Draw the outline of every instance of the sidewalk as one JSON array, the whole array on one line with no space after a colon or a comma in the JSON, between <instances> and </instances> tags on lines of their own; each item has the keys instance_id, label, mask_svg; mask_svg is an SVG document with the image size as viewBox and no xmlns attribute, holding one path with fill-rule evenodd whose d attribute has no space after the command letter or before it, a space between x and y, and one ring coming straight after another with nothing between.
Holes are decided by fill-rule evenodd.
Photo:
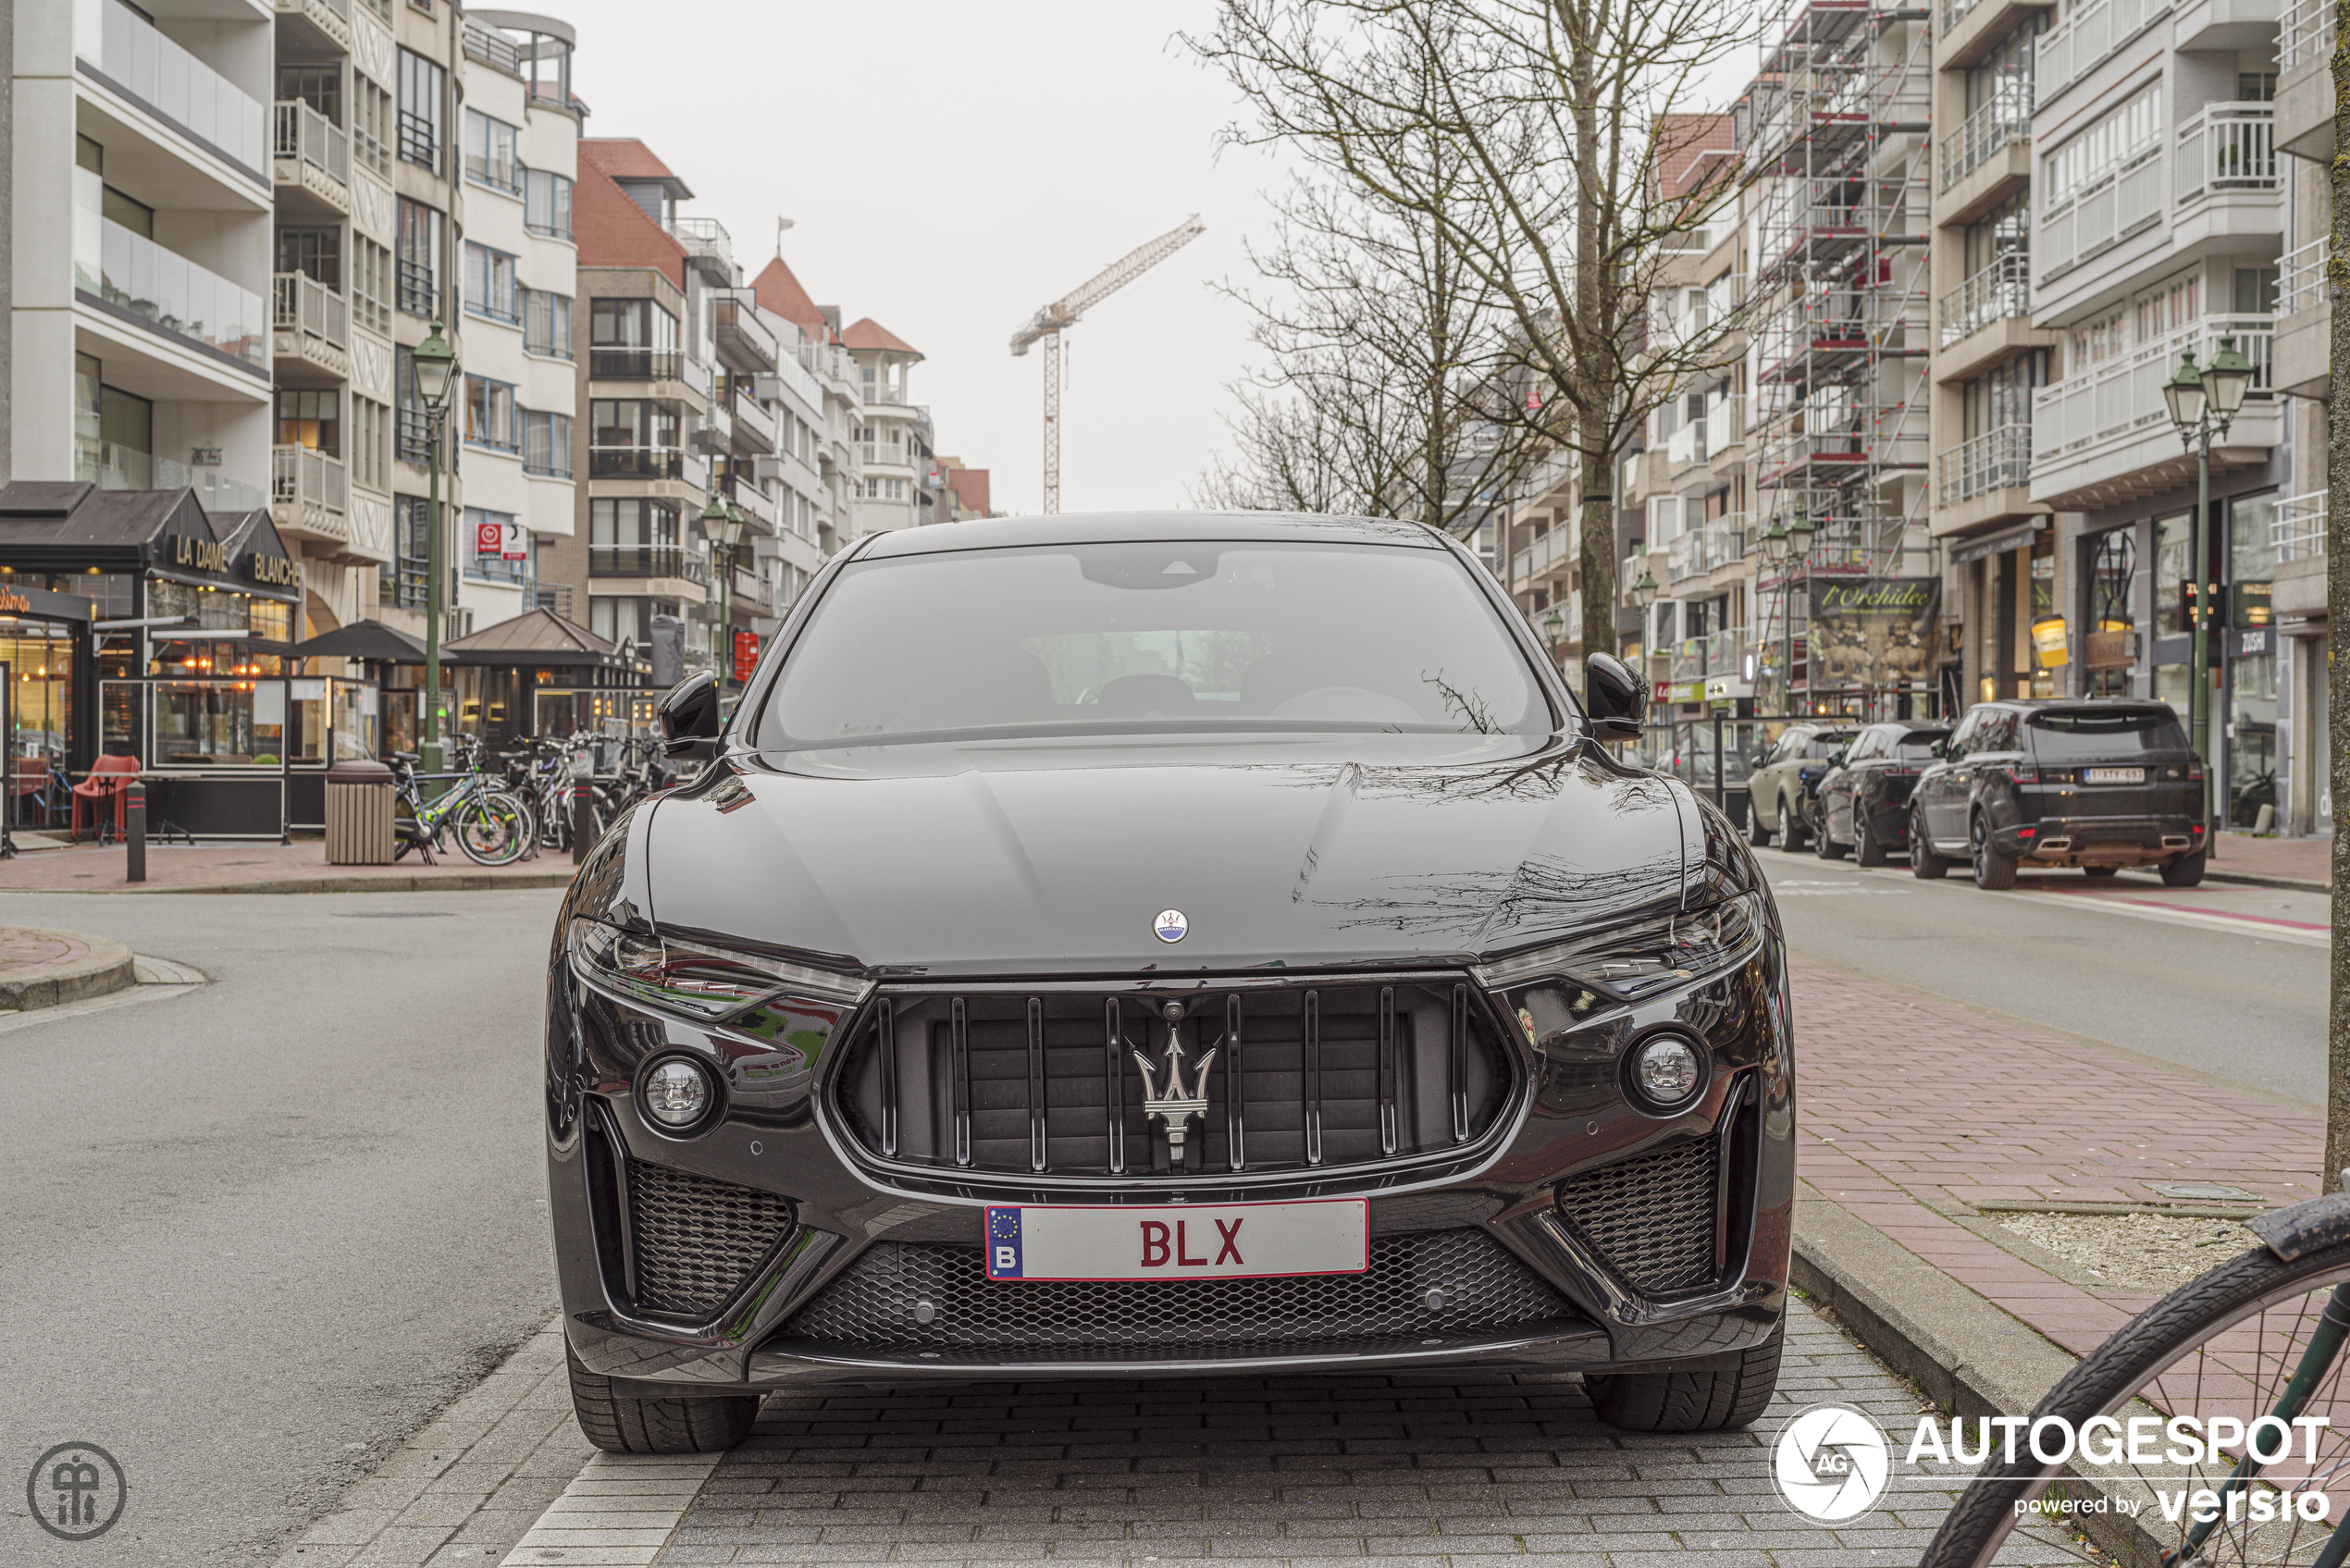
<instances>
[{"instance_id":1,"label":"sidewalk","mask_svg":"<svg viewBox=\"0 0 2350 1568\"><path fill-rule=\"evenodd\" d=\"M2305 886L2331 885L2332 842L2330 838L2262 838L2236 833L2223 833L2208 858L2206 876L2213 880L2269 883Z\"/></svg>"},{"instance_id":2,"label":"sidewalk","mask_svg":"<svg viewBox=\"0 0 2350 1568\"><path fill-rule=\"evenodd\" d=\"M461 891L486 888L556 887L568 885L573 869L568 854L543 854L506 867L484 869L452 851L427 867L413 856L390 866L337 866L325 864L323 843L310 839L288 845L266 843L186 845L148 844L146 883L135 885L125 881L126 853L121 845L86 845L33 850L0 862L0 892L166 893L218 892L260 893L381 891Z\"/></svg>"}]
</instances>

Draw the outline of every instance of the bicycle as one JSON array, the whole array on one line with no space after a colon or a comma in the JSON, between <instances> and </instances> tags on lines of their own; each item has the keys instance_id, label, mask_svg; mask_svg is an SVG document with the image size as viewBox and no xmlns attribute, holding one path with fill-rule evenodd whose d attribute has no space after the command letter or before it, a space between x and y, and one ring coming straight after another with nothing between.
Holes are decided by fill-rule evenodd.
<instances>
[{"instance_id":1,"label":"bicycle","mask_svg":"<svg viewBox=\"0 0 2350 1568\"><path fill-rule=\"evenodd\" d=\"M1973 1568L2072 1559L2148 1568L2341 1568L2350 1546L2350 1388L2344 1388L2345 1342L2350 1342L2350 1193L2335 1193L2257 1216L2246 1225L2262 1242L2165 1296L2109 1338L2055 1385L2028 1419L2062 1418L2072 1434L2098 1416L2112 1424L2097 1436L2100 1463L2037 1459L2024 1441L2010 1459L2002 1450L1968 1486L1928 1547L1920 1568ZM2142 1430L2154 1438L2148 1463L2107 1446L2106 1436ZM2096 1501L2081 1482L2095 1476L2104 1499L2136 1502L2135 1511L2065 1511L2064 1502ZM2191 1445L2171 1424L2191 1416L2203 1439ZM2232 1442L2208 1424L2236 1423ZM2042 1447L2067 1447L2053 1426Z\"/></svg>"},{"instance_id":2,"label":"bicycle","mask_svg":"<svg viewBox=\"0 0 2350 1568\"><path fill-rule=\"evenodd\" d=\"M436 864L433 853L453 829L458 848L473 862L485 866L503 866L520 858L532 841L533 829L527 806L511 793L494 786L479 767L480 746L476 737L458 736L453 742L463 772L422 776L414 772L417 753L390 752L398 807L405 813L395 820L395 861L415 849L427 865ZM421 778L457 780L435 800L425 801L420 787Z\"/></svg>"}]
</instances>

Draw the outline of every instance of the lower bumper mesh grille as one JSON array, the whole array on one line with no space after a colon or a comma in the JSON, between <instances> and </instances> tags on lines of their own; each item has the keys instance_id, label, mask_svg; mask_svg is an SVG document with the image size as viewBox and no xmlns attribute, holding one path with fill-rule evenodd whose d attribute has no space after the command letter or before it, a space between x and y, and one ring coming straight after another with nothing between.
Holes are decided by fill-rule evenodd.
<instances>
[{"instance_id":1,"label":"lower bumper mesh grille","mask_svg":"<svg viewBox=\"0 0 2350 1568\"><path fill-rule=\"evenodd\" d=\"M793 1226L788 1204L780 1197L662 1166L630 1159L627 1171L636 1308L644 1312L706 1317L716 1312Z\"/></svg>"},{"instance_id":2,"label":"lower bumper mesh grille","mask_svg":"<svg viewBox=\"0 0 2350 1568\"><path fill-rule=\"evenodd\" d=\"M1557 1199L1562 1211L1609 1265L1639 1290L1654 1293L1698 1288L1712 1283L1717 1269L1716 1239L1720 1138L1710 1136L1682 1140L1656 1150L1580 1173L1560 1183Z\"/></svg>"},{"instance_id":3,"label":"lower bumper mesh grille","mask_svg":"<svg viewBox=\"0 0 2350 1568\"><path fill-rule=\"evenodd\" d=\"M1573 1315L1556 1292L1485 1231L1463 1228L1376 1238L1365 1274L1249 1279L1086 1282L990 1282L980 1248L886 1242L872 1247L795 1317L784 1332L791 1338L876 1352L904 1348L1049 1349L1083 1352L1148 1352L1175 1345L1311 1348L1314 1342L1505 1327Z\"/></svg>"}]
</instances>

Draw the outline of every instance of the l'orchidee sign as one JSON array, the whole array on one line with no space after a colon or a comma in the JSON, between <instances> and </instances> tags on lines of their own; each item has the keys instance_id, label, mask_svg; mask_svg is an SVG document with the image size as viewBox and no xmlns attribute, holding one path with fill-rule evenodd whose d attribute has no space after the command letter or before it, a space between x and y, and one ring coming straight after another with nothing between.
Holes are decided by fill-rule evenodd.
<instances>
[{"instance_id":1,"label":"l'orchidee sign","mask_svg":"<svg viewBox=\"0 0 2350 1568\"><path fill-rule=\"evenodd\" d=\"M1940 589L1939 577L1815 578L1812 582L1809 648L1813 686L1913 685L1927 682Z\"/></svg>"}]
</instances>

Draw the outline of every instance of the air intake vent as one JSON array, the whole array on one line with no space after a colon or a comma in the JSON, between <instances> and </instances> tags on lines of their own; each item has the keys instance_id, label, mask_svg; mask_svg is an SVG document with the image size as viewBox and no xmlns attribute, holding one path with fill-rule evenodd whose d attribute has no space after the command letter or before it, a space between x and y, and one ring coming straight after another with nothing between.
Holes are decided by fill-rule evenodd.
<instances>
[{"instance_id":1,"label":"air intake vent","mask_svg":"<svg viewBox=\"0 0 2350 1568\"><path fill-rule=\"evenodd\" d=\"M789 1205L780 1197L662 1166L630 1159L626 1166L630 1212L635 1306L638 1312L705 1318L714 1314L793 1227Z\"/></svg>"},{"instance_id":2,"label":"air intake vent","mask_svg":"<svg viewBox=\"0 0 2350 1568\"><path fill-rule=\"evenodd\" d=\"M1712 1284L1716 1273L1716 1213L1719 1201L1719 1139L1712 1135L1678 1141L1653 1151L1582 1172L1559 1183L1558 1207L1605 1262L1639 1290L1654 1295Z\"/></svg>"}]
</instances>

